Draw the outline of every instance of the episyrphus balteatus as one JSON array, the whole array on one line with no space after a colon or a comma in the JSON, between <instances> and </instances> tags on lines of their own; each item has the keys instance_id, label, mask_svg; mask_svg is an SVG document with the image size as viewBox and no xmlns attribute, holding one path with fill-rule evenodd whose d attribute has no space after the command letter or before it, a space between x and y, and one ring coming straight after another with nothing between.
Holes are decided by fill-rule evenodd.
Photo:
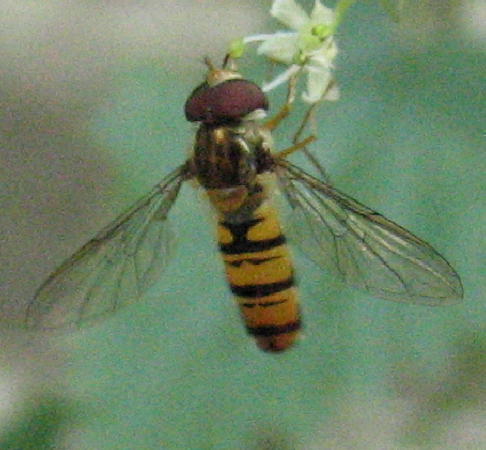
<instances>
[{"instance_id":1,"label":"episyrphus balteatus","mask_svg":"<svg viewBox=\"0 0 486 450\"><path fill-rule=\"evenodd\" d=\"M463 291L459 276L444 258L429 245L398 225L287 161L286 156L304 147L315 138L309 137L280 152L274 152L271 133L289 112L292 94L290 88L287 101L276 116L265 123L260 123L268 106L266 96L256 84L244 79L227 57L222 68L217 70L209 61L207 79L192 92L185 104L186 119L199 124L190 158L161 181L144 197L65 261L40 287L25 311L26 324L33 328L52 328L79 323L117 308L137 298L157 279L166 265L171 244L167 218L184 182L191 179L196 181L206 193L217 219L217 238L229 286L238 304L248 332L262 350L281 351L291 346L300 332L301 322L298 294L294 278L294 268L277 210L272 201L274 189L277 185L288 202L299 229L296 243L314 262L325 268L332 267L348 283L384 299L428 305L444 305L462 299Z\"/></svg>"}]
</instances>

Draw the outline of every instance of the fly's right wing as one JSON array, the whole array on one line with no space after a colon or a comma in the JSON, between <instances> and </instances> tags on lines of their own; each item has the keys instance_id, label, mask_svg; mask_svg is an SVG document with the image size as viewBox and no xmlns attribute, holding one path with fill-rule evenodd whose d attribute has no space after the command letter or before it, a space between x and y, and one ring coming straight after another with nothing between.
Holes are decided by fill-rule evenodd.
<instances>
[{"instance_id":1,"label":"fly's right wing","mask_svg":"<svg viewBox=\"0 0 486 450\"><path fill-rule=\"evenodd\" d=\"M164 268L171 252L172 240L167 221L167 215L177 196L183 182L187 177L187 166L181 166L168 175L145 196L69 258L42 284L27 307L25 314L25 320L28 327L46 329L78 324L84 321L115 310L124 304L135 301L157 279Z\"/></svg>"},{"instance_id":2,"label":"fly's right wing","mask_svg":"<svg viewBox=\"0 0 486 450\"><path fill-rule=\"evenodd\" d=\"M277 160L279 177L282 188L293 211L293 229L289 230L289 234L294 234L296 244L317 264L338 274L343 280L352 286L366 290L375 296L389 300L428 305L443 305L457 302L463 298L463 290L459 276L444 258L428 244L400 226L335 189L330 185L315 178L284 160Z\"/></svg>"}]
</instances>

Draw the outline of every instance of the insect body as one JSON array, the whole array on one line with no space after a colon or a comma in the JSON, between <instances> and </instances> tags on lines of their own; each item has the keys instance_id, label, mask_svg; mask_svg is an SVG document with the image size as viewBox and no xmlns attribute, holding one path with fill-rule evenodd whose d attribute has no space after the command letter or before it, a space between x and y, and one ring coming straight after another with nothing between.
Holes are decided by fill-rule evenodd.
<instances>
[{"instance_id":1,"label":"insect body","mask_svg":"<svg viewBox=\"0 0 486 450\"><path fill-rule=\"evenodd\" d=\"M80 322L111 311L134 300L158 278L169 256L171 240L168 230L168 214L184 181L194 179L202 186L216 213L218 242L230 289L236 298L248 331L263 350L278 351L288 348L296 339L301 323L293 265L277 211L272 201L275 184L283 191L299 227L296 243L319 265L336 270L338 275L350 284L385 299L429 305L441 305L458 301L463 295L460 279L448 262L429 245L399 226L288 162L285 157L311 140L305 140L279 153L273 151L271 132L289 110L289 99L276 117L265 124L258 122L268 105L265 96L258 86L246 80L235 70L217 69L211 66L206 81L192 92L185 106L186 119L199 123L192 156L153 188L151 192L62 264L41 286L25 311L26 323L32 327L56 327Z\"/></svg>"},{"instance_id":2,"label":"insect body","mask_svg":"<svg viewBox=\"0 0 486 450\"><path fill-rule=\"evenodd\" d=\"M223 257L227 278L231 291L235 295L248 331L254 336L262 349L276 351L285 349L293 342L300 327L299 309L291 259L284 235L281 228L277 211L271 202L273 170L269 130L244 117L267 109L267 100L259 88L233 71L212 71L207 82L195 90L186 103L186 116L188 120L202 122L196 134L193 157L190 161L191 171L208 194L209 199L217 213L219 249Z\"/></svg>"}]
</instances>

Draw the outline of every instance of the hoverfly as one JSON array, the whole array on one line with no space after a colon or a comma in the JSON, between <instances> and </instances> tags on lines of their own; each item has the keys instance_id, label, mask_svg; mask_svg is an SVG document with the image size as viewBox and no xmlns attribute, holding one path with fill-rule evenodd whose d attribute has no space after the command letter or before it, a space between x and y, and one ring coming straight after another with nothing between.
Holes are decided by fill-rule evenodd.
<instances>
[{"instance_id":1,"label":"hoverfly","mask_svg":"<svg viewBox=\"0 0 486 450\"><path fill-rule=\"evenodd\" d=\"M428 244L396 224L292 164L285 158L292 152L303 148L315 138L310 137L280 152L274 152L271 132L289 112L292 95L273 119L261 124L261 119L268 107L267 99L261 88L243 77L226 59L221 69L215 68L207 59L208 71L206 80L191 93L185 104L185 118L198 124L191 156L180 166L170 173L144 197L65 261L40 287L25 311L26 325L36 328L49 328L75 324L110 311L138 298L159 276L167 261L171 244L167 218L183 183L194 179L206 193L217 219L217 238L230 290L235 297L248 333L254 337L258 346L265 351L281 351L291 346L300 332L301 320L293 263L273 198L275 182L283 193L300 227L297 243L318 265L335 268L344 281L384 299L428 305L441 305L457 301L464 296L460 278L447 261Z\"/></svg>"}]
</instances>

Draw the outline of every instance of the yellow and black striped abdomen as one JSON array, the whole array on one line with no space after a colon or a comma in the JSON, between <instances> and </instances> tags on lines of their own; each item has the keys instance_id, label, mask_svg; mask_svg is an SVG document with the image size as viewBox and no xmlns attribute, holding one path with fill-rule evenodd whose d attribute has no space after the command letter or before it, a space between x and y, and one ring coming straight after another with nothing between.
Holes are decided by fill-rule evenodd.
<instances>
[{"instance_id":1,"label":"yellow and black striped abdomen","mask_svg":"<svg viewBox=\"0 0 486 450\"><path fill-rule=\"evenodd\" d=\"M293 344L301 325L300 320L297 289L295 285L293 266L290 253L280 226L278 213L274 206L265 200L246 220L235 223L229 222L221 216L218 225L218 241L225 265L226 274L230 287L238 302L243 319L250 334L254 336L260 348L269 351L281 351Z\"/></svg>"}]
</instances>

